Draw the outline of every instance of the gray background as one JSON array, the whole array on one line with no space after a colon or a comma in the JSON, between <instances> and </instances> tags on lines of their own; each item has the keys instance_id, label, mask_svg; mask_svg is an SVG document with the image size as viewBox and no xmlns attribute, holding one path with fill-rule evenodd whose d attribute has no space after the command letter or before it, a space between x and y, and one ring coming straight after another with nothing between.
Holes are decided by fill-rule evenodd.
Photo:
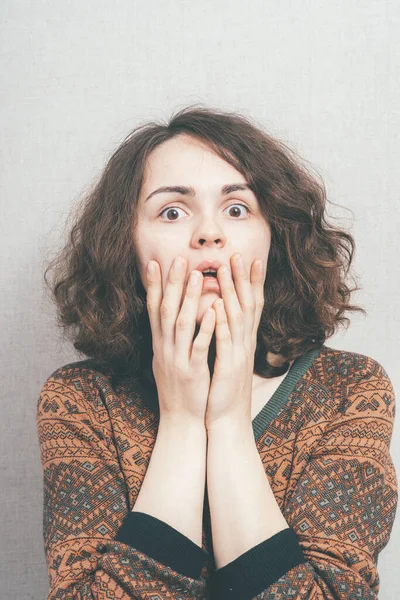
<instances>
[{"instance_id":1,"label":"gray background","mask_svg":"<svg viewBox=\"0 0 400 600\"><path fill-rule=\"evenodd\" d=\"M44 599L48 588L42 536L42 478L35 419L36 405L41 386L54 369L78 358L72 346L60 343L53 308L44 296L42 281L44 265L65 239L67 215L127 133L142 121L168 117L172 111L197 102L243 113L289 144L311 163L325 182L330 200L351 210L328 208L328 213L341 217L337 224L350 227L357 244L354 271L364 289L352 298L368 311L368 317L353 315L351 327L326 341L328 346L369 355L384 365L397 391L400 387L398 361L400 292L398 271L399 189L400 59L397 38L400 28L400 4L395 0L260 1L218 0L85 1L3 0L1 4L1 234L0 238L2 299L1 320L2 433L0 442L1 470L1 592L7 600ZM381 600L398 597L399 517L388 546L380 555ZM398 418L390 447L398 473L400 463Z\"/></svg>"}]
</instances>

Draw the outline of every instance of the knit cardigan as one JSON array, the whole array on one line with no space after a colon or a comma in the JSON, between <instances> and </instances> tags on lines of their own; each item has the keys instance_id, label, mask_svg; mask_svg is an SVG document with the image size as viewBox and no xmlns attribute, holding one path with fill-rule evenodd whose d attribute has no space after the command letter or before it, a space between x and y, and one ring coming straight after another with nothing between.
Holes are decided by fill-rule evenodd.
<instances>
[{"instance_id":1,"label":"knit cardigan","mask_svg":"<svg viewBox=\"0 0 400 600\"><path fill-rule=\"evenodd\" d=\"M225 600L327 599L332 600L377 599L380 586L377 564L379 554L389 541L397 507L398 487L390 450L395 413L395 398L392 383L382 365L366 355L321 346L299 357L267 403L252 421L255 443L275 497L289 527L251 549L220 569L215 569L209 506L205 489L201 547L168 524L142 512L132 511L148 466L157 435L159 416L156 384L150 367L135 382L112 384L110 374L91 359L70 363L54 371L43 384L37 406L37 426L43 472L43 537L49 580L48 599Z\"/></svg>"}]
</instances>

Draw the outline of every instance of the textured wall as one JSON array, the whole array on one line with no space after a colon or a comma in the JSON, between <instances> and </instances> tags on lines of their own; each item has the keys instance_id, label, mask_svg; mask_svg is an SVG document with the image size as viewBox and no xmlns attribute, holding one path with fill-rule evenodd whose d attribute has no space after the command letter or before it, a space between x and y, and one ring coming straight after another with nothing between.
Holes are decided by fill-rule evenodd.
<instances>
[{"instance_id":1,"label":"textured wall","mask_svg":"<svg viewBox=\"0 0 400 600\"><path fill-rule=\"evenodd\" d=\"M56 367L78 358L72 347L60 342L54 320L54 309L44 297L42 282L44 262L61 242L67 213L101 169L107 157L129 131L145 119L165 118L175 109L197 102L245 113L300 152L324 178L330 199L353 212L330 208L328 212L341 216L343 226L350 225L357 244L354 268L363 288L353 299L368 311L368 317L353 316L351 327L326 341L328 345L369 355L383 364L398 391L400 387L398 364L400 289L395 242L400 223L398 182L400 106L399 45L400 8L396 0L330 1L307 0L270 2L264 0L140 1L70 0L66 3L44 0L3 0L1 7L1 156L1 286L2 290L1 333L2 417L0 443L1 469L0 503L2 507L0 576L2 595L9 600L44 599L48 589L42 537L42 481L35 420L37 397L44 380ZM399 590L397 568L400 549L399 522L397 518L389 545L380 555L381 600L392 600ZM400 464L399 426L396 422L391 451L398 471Z\"/></svg>"}]
</instances>

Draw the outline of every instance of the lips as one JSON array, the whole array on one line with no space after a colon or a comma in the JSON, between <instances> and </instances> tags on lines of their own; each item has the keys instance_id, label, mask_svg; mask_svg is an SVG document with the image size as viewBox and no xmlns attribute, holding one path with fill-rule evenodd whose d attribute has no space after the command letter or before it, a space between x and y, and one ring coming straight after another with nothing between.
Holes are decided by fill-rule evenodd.
<instances>
[{"instance_id":1,"label":"lips","mask_svg":"<svg viewBox=\"0 0 400 600\"><path fill-rule=\"evenodd\" d=\"M203 279L202 292L208 291L211 292L215 292L221 295L221 291L217 276L209 276L203 275ZM219 262L221 261L209 259L203 261L197 265L196 270L203 272L206 270L213 270L217 272L219 267L225 263ZM229 269L230 270L229 264L227 265Z\"/></svg>"},{"instance_id":2,"label":"lips","mask_svg":"<svg viewBox=\"0 0 400 600\"><path fill-rule=\"evenodd\" d=\"M215 292L221 295L221 291L219 283L217 279L217 278L210 276L209 277L205 276L203 279L202 292L208 291L213 292Z\"/></svg>"},{"instance_id":3,"label":"lips","mask_svg":"<svg viewBox=\"0 0 400 600\"><path fill-rule=\"evenodd\" d=\"M216 273L218 269L223 263L217 260L204 260L195 267L196 270L198 270L202 272L210 269L215 270Z\"/></svg>"}]
</instances>

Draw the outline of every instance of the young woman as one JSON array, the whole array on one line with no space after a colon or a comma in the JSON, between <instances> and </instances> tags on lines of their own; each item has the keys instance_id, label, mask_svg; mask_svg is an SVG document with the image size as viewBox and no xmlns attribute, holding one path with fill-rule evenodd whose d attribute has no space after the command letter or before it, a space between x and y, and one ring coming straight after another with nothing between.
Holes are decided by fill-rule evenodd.
<instances>
[{"instance_id":1,"label":"young woman","mask_svg":"<svg viewBox=\"0 0 400 600\"><path fill-rule=\"evenodd\" d=\"M385 369L372 357L328 347L324 343L347 319L344 312L364 310L349 303L353 289L345 281L353 258L354 241L350 234L326 223L326 191L288 148L239 114L188 106L166 124L148 123L132 132L112 156L94 189L80 206L67 246L52 264L56 276L50 285L61 325L85 359L58 368L45 382L39 397L37 418L44 477L44 538L50 585L49 598L189 599L378 598L377 556L389 541L397 504L397 481L389 450L396 405L393 388Z\"/></svg>"}]
</instances>

